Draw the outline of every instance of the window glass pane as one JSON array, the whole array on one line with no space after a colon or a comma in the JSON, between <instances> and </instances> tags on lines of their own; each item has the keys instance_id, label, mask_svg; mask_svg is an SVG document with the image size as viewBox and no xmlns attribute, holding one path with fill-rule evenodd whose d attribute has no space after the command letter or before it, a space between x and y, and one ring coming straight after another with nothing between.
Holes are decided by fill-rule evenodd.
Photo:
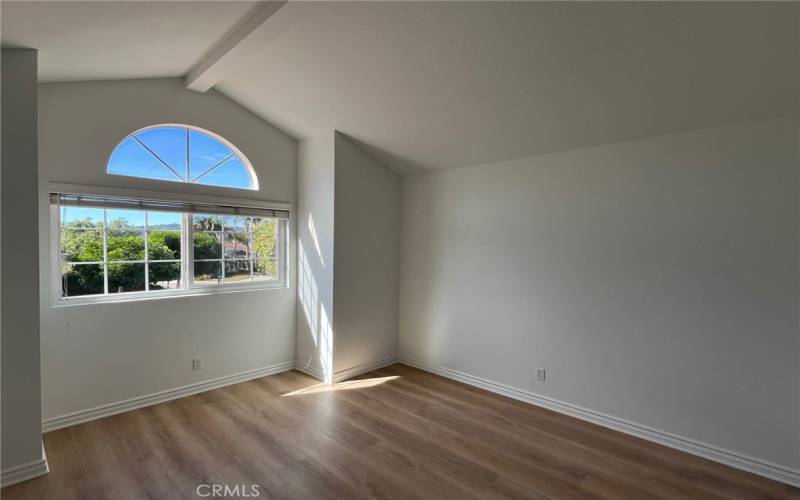
<instances>
[{"instance_id":1,"label":"window glass pane","mask_svg":"<svg viewBox=\"0 0 800 500\"><path fill-rule=\"evenodd\" d=\"M182 214L170 212L163 212L147 211L148 233L148 258L151 260L180 260L181 254Z\"/></svg>"},{"instance_id":2,"label":"window glass pane","mask_svg":"<svg viewBox=\"0 0 800 500\"><path fill-rule=\"evenodd\" d=\"M211 259L219 259L222 257L221 244L221 233L201 232L195 232L193 236L194 256L194 260Z\"/></svg>"},{"instance_id":3,"label":"window glass pane","mask_svg":"<svg viewBox=\"0 0 800 500\"><path fill-rule=\"evenodd\" d=\"M99 208L73 207L61 207L61 221L62 227L77 228L102 228L104 219L103 209Z\"/></svg>"},{"instance_id":4,"label":"window glass pane","mask_svg":"<svg viewBox=\"0 0 800 500\"><path fill-rule=\"evenodd\" d=\"M150 290L176 289L180 289L181 265L179 262L161 262L155 263L151 262L149 265L149 284Z\"/></svg>"},{"instance_id":5,"label":"window glass pane","mask_svg":"<svg viewBox=\"0 0 800 500\"><path fill-rule=\"evenodd\" d=\"M144 260L144 232L136 230L107 230L107 255L109 261L121 261Z\"/></svg>"},{"instance_id":6,"label":"window glass pane","mask_svg":"<svg viewBox=\"0 0 800 500\"><path fill-rule=\"evenodd\" d=\"M225 274L224 283L231 283L246 282L251 280L250 265L250 261L246 260L239 260L235 261L225 261Z\"/></svg>"},{"instance_id":7,"label":"window glass pane","mask_svg":"<svg viewBox=\"0 0 800 500\"><path fill-rule=\"evenodd\" d=\"M180 231L182 228L182 213L169 212L147 211L148 223L148 228L151 230L173 230Z\"/></svg>"},{"instance_id":8,"label":"window glass pane","mask_svg":"<svg viewBox=\"0 0 800 500\"><path fill-rule=\"evenodd\" d=\"M190 177L192 181L215 165L229 156L234 153L231 149L215 138L194 130L189 130L190 150L190 156L189 160L190 170Z\"/></svg>"},{"instance_id":9,"label":"window glass pane","mask_svg":"<svg viewBox=\"0 0 800 500\"><path fill-rule=\"evenodd\" d=\"M194 262L194 284L199 285L213 285L222 284L222 261L206 261L204 262Z\"/></svg>"},{"instance_id":10,"label":"window glass pane","mask_svg":"<svg viewBox=\"0 0 800 500\"><path fill-rule=\"evenodd\" d=\"M254 264L253 281L268 281L277 280L278 278L277 262L273 260L255 260Z\"/></svg>"},{"instance_id":11,"label":"window glass pane","mask_svg":"<svg viewBox=\"0 0 800 500\"><path fill-rule=\"evenodd\" d=\"M248 226L248 218L239 216L224 216L224 222L225 230L241 231L245 231Z\"/></svg>"},{"instance_id":12,"label":"window glass pane","mask_svg":"<svg viewBox=\"0 0 800 500\"><path fill-rule=\"evenodd\" d=\"M152 179L174 181L183 181L177 176L151 153L140 144L133 137L129 137L119 144L117 148L113 153L108 163L107 172L111 174L139 177Z\"/></svg>"},{"instance_id":13,"label":"window glass pane","mask_svg":"<svg viewBox=\"0 0 800 500\"><path fill-rule=\"evenodd\" d=\"M159 127L150 129L137 133L136 137L140 140L157 156L185 179L187 167L187 130L182 128L172 127Z\"/></svg>"},{"instance_id":14,"label":"window glass pane","mask_svg":"<svg viewBox=\"0 0 800 500\"><path fill-rule=\"evenodd\" d=\"M108 264L108 290L109 294L121 293L139 291L145 291L145 263L128 263L124 264Z\"/></svg>"},{"instance_id":15,"label":"window glass pane","mask_svg":"<svg viewBox=\"0 0 800 500\"><path fill-rule=\"evenodd\" d=\"M246 189L253 189L252 180L249 171L238 157L233 156L218 166L212 169L206 174L194 181L199 184L222 186Z\"/></svg>"},{"instance_id":16,"label":"window glass pane","mask_svg":"<svg viewBox=\"0 0 800 500\"><path fill-rule=\"evenodd\" d=\"M194 232L207 231L222 231L222 226L223 218L224 217L204 214L195 214L193 217Z\"/></svg>"},{"instance_id":17,"label":"window glass pane","mask_svg":"<svg viewBox=\"0 0 800 500\"><path fill-rule=\"evenodd\" d=\"M123 210L109 209L106 213L106 221L109 229L134 229L143 231L145 227L145 212L136 210Z\"/></svg>"},{"instance_id":18,"label":"window glass pane","mask_svg":"<svg viewBox=\"0 0 800 500\"><path fill-rule=\"evenodd\" d=\"M277 219L265 219L253 218L253 253L257 259L273 259L276 257L277 243Z\"/></svg>"},{"instance_id":19,"label":"window glass pane","mask_svg":"<svg viewBox=\"0 0 800 500\"><path fill-rule=\"evenodd\" d=\"M61 234L61 248L62 258L64 262L103 262L103 242L102 231L94 230L80 230L62 229Z\"/></svg>"},{"instance_id":20,"label":"window glass pane","mask_svg":"<svg viewBox=\"0 0 800 500\"><path fill-rule=\"evenodd\" d=\"M224 234L224 251L225 259L247 259L249 252L249 236L247 231L226 231Z\"/></svg>"},{"instance_id":21,"label":"window glass pane","mask_svg":"<svg viewBox=\"0 0 800 500\"><path fill-rule=\"evenodd\" d=\"M151 229L148 233L148 260L180 260L181 256L181 230L169 230Z\"/></svg>"},{"instance_id":22,"label":"window glass pane","mask_svg":"<svg viewBox=\"0 0 800 500\"><path fill-rule=\"evenodd\" d=\"M104 266L101 264L77 264L75 265L66 265L62 266L62 297L70 297L86 295L104 294Z\"/></svg>"}]
</instances>

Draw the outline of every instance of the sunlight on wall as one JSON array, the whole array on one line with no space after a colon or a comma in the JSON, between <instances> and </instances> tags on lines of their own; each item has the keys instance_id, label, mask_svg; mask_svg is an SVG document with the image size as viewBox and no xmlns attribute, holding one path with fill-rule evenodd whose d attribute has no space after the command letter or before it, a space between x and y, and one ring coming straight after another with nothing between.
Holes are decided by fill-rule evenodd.
<instances>
[{"instance_id":1,"label":"sunlight on wall","mask_svg":"<svg viewBox=\"0 0 800 500\"><path fill-rule=\"evenodd\" d=\"M318 345L317 331L316 326L318 322L318 312L319 308L317 283L314 279L302 242L299 242L299 278L298 291L301 302L307 323L314 337L315 345Z\"/></svg>"},{"instance_id":2,"label":"sunlight on wall","mask_svg":"<svg viewBox=\"0 0 800 500\"><path fill-rule=\"evenodd\" d=\"M363 389L377 386L396 379L400 378L400 376L386 376L373 378L347 381L334 384L318 384L307 388L301 389L284 394L281 396L291 396L330 392L345 390Z\"/></svg>"},{"instance_id":3,"label":"sunlight on wall","mask_svg":"<svg viewBox=\"0 0 800 500\"><path fill-rule=\"evenodd\" d=\"M320 308L319 336L320 340L318 347L319 357L319 361L323 371L325 383L330 385L333 380L333 356L332 333L332 328L325 307L321 303Z\"/></svg>"},{"instance_id":4,"label":"sunlight on wall","mask_svg":"<svg viewBox=\"0 0 800 500\"><path fill-rule=\"evenodd\" d=\"M333 370L332 365L332 330L328 314L320 301L318 284L315 279L312 267L302 241L299 241L299 256L298 295L302 306L305 319L311 333L323 378L326 384L332 383ZM308 359L308 364L312 364L312 359Z\"/></svg>"},{"instance_id":5,"label":"sunlight on wall","mask_svg":"<svg viewBox=\"0 0 800 500\"><path fill-rule=\"evenodd\" d=\"M308 229L314 243L318 257L322 266L325 267L325 263L323 258L319 241L313 219L312 214L309 214L308 221Z\"/></svg>"}]
</instances>

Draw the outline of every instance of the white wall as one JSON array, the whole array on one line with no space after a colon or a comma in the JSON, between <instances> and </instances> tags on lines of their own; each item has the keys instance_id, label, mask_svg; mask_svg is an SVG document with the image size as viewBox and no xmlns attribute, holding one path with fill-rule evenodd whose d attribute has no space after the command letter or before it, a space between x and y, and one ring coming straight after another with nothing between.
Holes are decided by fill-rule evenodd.
<instances>
[{"instance_id":1,"label":"white wall","mask_svg":"<svg viewBox=\"0 0 800 500\"><path fill-rule=\"evenodd\" d=\"M800 348L798 334L798 225L799 196L795 117L782 118L407 177L402 182L400 355L526 390L789 467L800 467ZM534 366L547 368L547 382L534 382Z\"/></svg>"},{"instance_id":2,"label":"white wall","mask_svg":"<svg viewBox=\"0 0 800 500\"><path fill-rule=\"evenodd\" d=\"M796 91L798 96L795 120L796 134L796 160L798 164L797 171L797 176L798 190L800 190L800 4L795 4L798 32L796 50L796 62L797 70ZM800 360L800 294L798 294L798 326L797 330L798 340L798 360ZM798 461L800 464L800 417L797 420L797 447ZM800 290L800 252L797 253L797 271L798 287ZM798 392L797 396L798 406L798 415L800 415L800 383L798 383ZM797 224L798 236L798 247L800 247L800 224ZM797 219L800 220L800 202L798 205Z\"/></svg>"},{"instance_id":3,"label":"white wall","mask_svg":"<svg viewBox=\"0 0 800 500\"><path fill-rule=\"evenodd\" d=\"M399 177L338 132L333 131L300 141L298 159L298 254L297 363L302 369L326 381L339 380L359 373L397 354L399 235Z\"/></svg>"},{"instance_id":4,"label":"white wall","mask_svg":"<svg viewBox=\"0 0 800 500\"><path fill-rule=\"evenodd\" d=\"M399 214L400 210L400 177L359 148L343 135L337 133L335 139L335 195L334 332L334 378L338 379L353 371L396 355L398 335Z\"/></svg>"},{"instance_id":5,"label":"white wall","mask_svg":"<svg viewBox=\"0 0 800 500\"><path fill-rule=\"evenodd\" d=\"M4 471L42 458L41 425L38 273L36 249L38 242L37 189L37 52L32 50L2 50L2 175L1 184L2 244L2 311L2 451L0 459Z\"/></svg>"},{"instance_id":6,"label":"white wall","mask_svg":"<svg viewBox=\"0 0 800 500\"><path fill-rule=\"evenodd\" d=\"M50 84L39 86L40 188L39 192L41 289L43 417L48 418L142 395L295 360L295 258L290 263L290 288L168 298L133 302L51 307L49 213L46 196L48 182L57 182L187 192L295 203L296 197L296 141L215 91L200 94L184 90L181 79ZM131 131L157 123L182 123L195 125L217 133L234 143L251 161L260 181L261 191L244 191L105 175L106 162L115 145ZM192 357L205 356L205 370L192 372ZM297 255L293 244L289 255Z\"/></svg>"},{"instance_id":7,"label":"white wall","mask_svg":"<svg viewBox=\"0 0 800 500\"><path fill-rule=\"evenodd\" d=\"M334 243L334 131L325 134L300 141L298 147L298 272L297 331L296 350L298 367L322 379L330 382L332 374L333 341L332 324L333 311Z\"/></svg>"}]
</instances>

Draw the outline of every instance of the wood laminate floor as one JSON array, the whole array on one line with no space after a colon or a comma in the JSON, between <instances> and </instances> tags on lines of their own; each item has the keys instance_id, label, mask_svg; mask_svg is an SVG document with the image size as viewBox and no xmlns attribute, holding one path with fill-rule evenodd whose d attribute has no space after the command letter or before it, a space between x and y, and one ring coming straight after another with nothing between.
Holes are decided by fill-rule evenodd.
<instances>
[{"instance_id":1,"label":"wood laminate floor","mask_svg":"<svg viewBox=\"0 0 800 500\"><path fill-rule=\"evenodd\" d=\"M403 365L393 365L330 388L297 371L283 373L51 432L43 436L51 470L49 475L3 489L1 499L196 499L200 484L244 485L248 494L264 498L313 500L330 498L459 499L496 499L651 498L676 499L767 498L800 499L800 490L534 406L508 399ZM210 486L199 489L201 494L211 493Z\"/></svg>"}]
</instances>

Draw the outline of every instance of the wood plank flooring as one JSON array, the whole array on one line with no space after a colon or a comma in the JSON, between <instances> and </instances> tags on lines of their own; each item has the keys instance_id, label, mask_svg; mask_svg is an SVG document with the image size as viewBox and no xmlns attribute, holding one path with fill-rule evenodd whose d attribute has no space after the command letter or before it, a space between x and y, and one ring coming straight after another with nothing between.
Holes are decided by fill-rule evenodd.
<instances>
[{"instance_id":1,"label":"wood plank flooring","mask_svg":"<svg viewBox=\"0 0 800 500\"><path fill-rule=\"evenodd\" d=\"M246 498L231 494L236 484L254 498L297 499L582 499L659 499L800 499L800 490L664 447L402 365L395 365L328 388L296 370L279 374L48 433L44 438L51 474L1 490L3 500L32 499L196 499L202 483L201 494L211 493L211 484L229 485L228 495L207 498Z\"/></svg>"}]
</instances>

